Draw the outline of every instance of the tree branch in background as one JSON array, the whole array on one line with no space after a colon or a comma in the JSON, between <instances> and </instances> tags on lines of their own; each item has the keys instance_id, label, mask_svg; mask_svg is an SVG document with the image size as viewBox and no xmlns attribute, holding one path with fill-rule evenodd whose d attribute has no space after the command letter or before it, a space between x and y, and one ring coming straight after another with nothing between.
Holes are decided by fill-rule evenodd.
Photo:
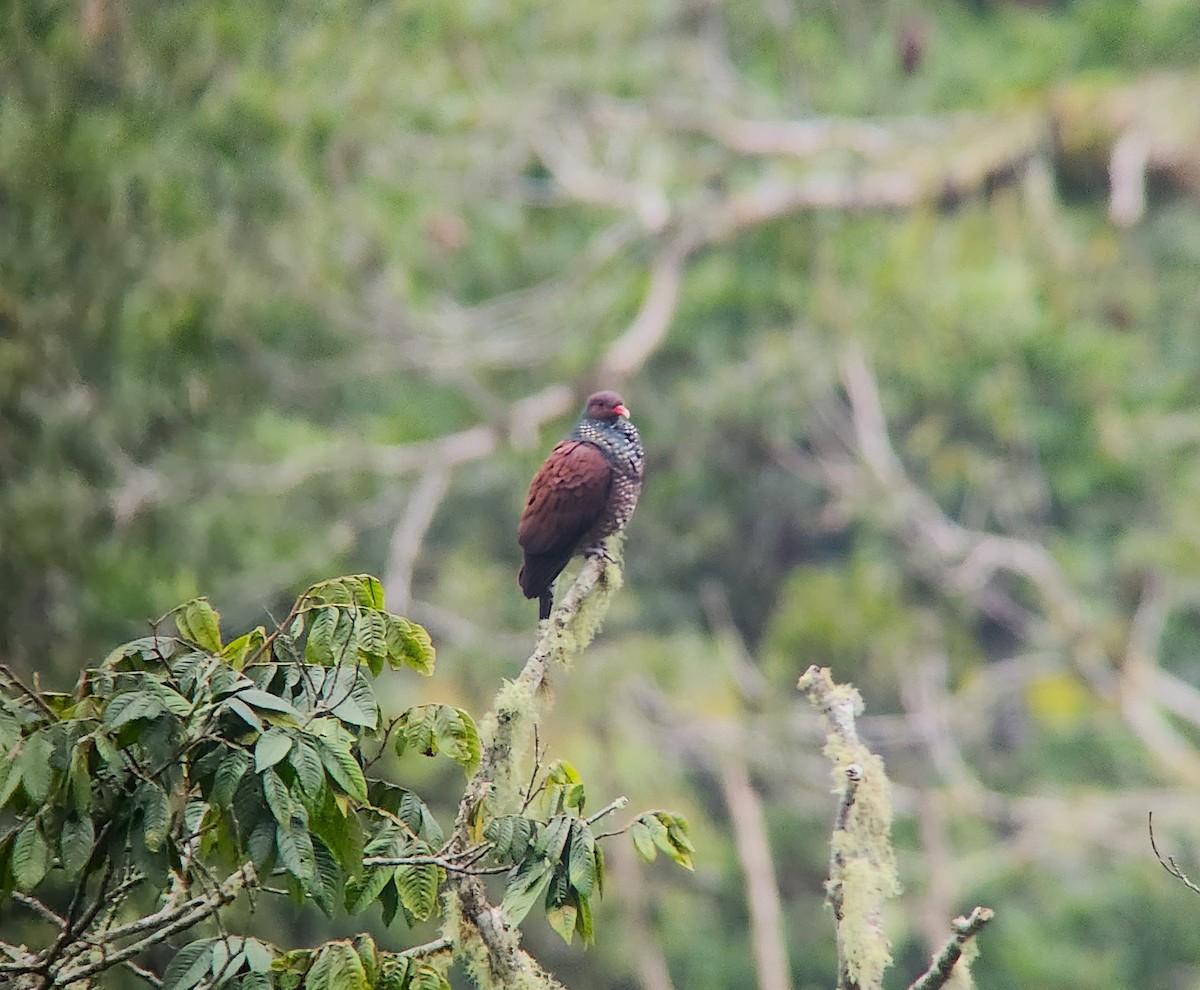
<instances>
[{"instance_id":1,"label":"tree branch in background","mask_svg":"<svg viewBox=\"0 0 1200 990\"><path fill-rule=\"evenodd\" d=\"M1127 725L1165 767L1190 782L1200 783L1200 755L1161 713L1160 705L1188 718L1200 716L1192 694L1185 692L1168 706L1162 700L1172 679L1158 668L1154 645L1162 618L1158 587L1152 582L1147 587L1139 617L1131 626L1126 671L1119 677L1105 647L1104 633L1085 600L1045 545L1030 540L973 530L948 517L935 500L910 478L891 442L877 381L861 348L851 347L841 360L849 424L836 424L815 457L826 483L848 516L868 512L900 541L910 567L954 595L966 596L982 613L1004 618L1024 613L1034 632L1055 642L1100 698L1118 702ZM1026 580L1037 596L1038 607L1031 613L996 578L1005 572Z\"/></svg>"},{"instance_id":2,"label":"tree branch in background","mask_svg":"<svg viewBox=\"0 0 1200 990\"><path fill-rule=\"evenodd\" d=\"M383 581L387 599L398 613L406 613L410 610L412 574L426 533L449 486L451 473L447 467L436 466L423 474L409 496L404 512L392 533Z\"/></svg>"},{"instance_id":3,"label":"tree branch in background","mask_svg":"<svg viewBox=\"0 0 1200 990\"><path fill-rule=\"evenodd\" d=\"M1200 887L1187 876L1178 865L1174 857L1168 857L1164 859L1158 848L1153 827L1153 812L1148 812L1148 828L1151 845L1155 856L1164 869L1174 877L1182 882L1187 888L1200 895Z\"/></svg>"},{"instance_id":4,"label":"tree branch in background","mask_svg":"<svg viewBox=\"0 0 1200 990\"><path fill-rule=\"evenodd\" d=\"M742 869L750 926L749 934L759 990L787 990L790 986L790 971L784 938L783 912L771 852L762 802L754 788L745 763L738 754L728 754L718 762L719 778L731 824L736 851Z\"/></svg>"}]
</instances>

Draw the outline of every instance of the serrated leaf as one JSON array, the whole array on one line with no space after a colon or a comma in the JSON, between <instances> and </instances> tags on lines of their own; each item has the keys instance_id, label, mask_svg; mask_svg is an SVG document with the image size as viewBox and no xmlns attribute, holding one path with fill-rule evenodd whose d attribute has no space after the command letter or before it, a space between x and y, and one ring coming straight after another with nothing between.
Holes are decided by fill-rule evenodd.
<instances>
[{"instance_id":1,"label":"serrated leaf","mask_svg":"<svg viewBox=\"0 0 1200 990\"><path fill-rule=\"evenodd\" d=\"M28 892L34 889L45 877L49 864L49 849L35 821L29 821L16 835L11 854L11 869L16 887L21 891Z\"/></svg>"},{"instance_id":2,"label":"serrated leaf","mask_svg":"<svg viewBox=\"0 0 1200 990\"><path fill-rule=\"evenodd\" d=\"M169 964L164 974L162 990L190 990L211 973L211 960L214 939L202 939L182 947Z\"/></svg>"},{"instance_id":3,"label":"serrated leaf","mask_svg":"<svg viewBox=\"0 0 1200 990\"><path fill-rule=\"evenodd\" d=\"M255 747L254 756L255 772L260 774L263 770L273 767L284 759L292 748L293 744L293 736L285 730L277 728L272 728L259 737Z\"/></svg>"},{"instance_id":4,"label":"serrated leaf","mask_svg":"<svg viewBox=\"0 0 1200 990\"><path fill-rule=\"evenodd\" d=\"M221 640L219 628L219 616L206 598L198 598L183 604L175 613L176 624L182 637L212 653L219 653L221 649Z\"/></svg>"},{"instance_id":5,"label":"serrated leaf","mask_svg":"<svg viewBox=\"0 0 1200 990\"><path fill-rule=\"evenodd\" d=\"M399 866L395 867L395 882L402 903L407 911L418 921L425 921L431 916L437 901L439 872L437 866L429 864Z\"/></svg>"},{"instance_id":6,"label":"serrated leaf","mask_svg":"<svg viewBox=\"0 0 1200 990\"><path fill-rule=\"evenodd\" d=\"M91 853L94 840L94 826L90 816L84 815L80 817L69 817L64 819L59 840L60 855L63 867L69 877L75 877L86 863Z\"/></svg>"}]
</instances>

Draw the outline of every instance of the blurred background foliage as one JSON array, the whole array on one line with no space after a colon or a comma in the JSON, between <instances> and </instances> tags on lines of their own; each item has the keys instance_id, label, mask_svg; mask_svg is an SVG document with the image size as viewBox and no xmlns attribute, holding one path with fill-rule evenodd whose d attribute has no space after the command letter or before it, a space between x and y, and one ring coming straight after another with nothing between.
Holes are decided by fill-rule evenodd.
<instances>
[{"instance_id":1,"label":"blurred background foliage","mask_svg":"<svg viewBox=\"0 0 1200 990\"><path fill-rule=\"evenodd\" d=\"M815 730L792 693L798 674L819 662L865 694L864 735L886 756L895 786L904 895L891 916L898 986L920 969L953 914L983 902L998 910L975 971L983 988L1200 987L1200 905L1152 860L1144 820L1154 810L1162 843L1190 863L1199 855L1200 413L1200 4L1184 0L1036 2L613 0L603 5L502 2L163 3L146 0L14 0L0 23L0 658L57 686L180 599L209 593L233 629L261 618L317 578L355 570L382 574L393 606L429 626L439 649L439 675L422 691L478 711L531 646L535 609L516 589L515 522L530 474L597 381L622 388L649 450L648 484L627 543L627 581L602 640L564 683L542 741L581 767L591 791L685 810L700 849L696 876L634 868L618 850L595 951L563 946L538 922L526 940L572 987L719 988L753 979L747 891L728 806L731 765L752 779L769 835L794 988L828 986L834 969L831 922L821 905L832 802ZM1147 180L1145 205L1122 213L1117 156L1126 138ZM322 934L284 913L267 934L286 944Z\"/></svg>"}]
</instances>

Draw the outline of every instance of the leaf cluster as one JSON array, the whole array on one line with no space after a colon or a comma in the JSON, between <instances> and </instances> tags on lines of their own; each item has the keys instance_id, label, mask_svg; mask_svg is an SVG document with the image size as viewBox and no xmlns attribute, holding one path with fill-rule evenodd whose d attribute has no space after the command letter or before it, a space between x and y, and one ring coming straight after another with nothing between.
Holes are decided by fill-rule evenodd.
<instances>
[{"instance_id":1,"label":"leaf cluster","mask_svg":"<svg viewBox=\"0 0 1200 990\"><path fill-rule=\"evenodd\" d=\"M483 745L470 713L444 704L418 704L384 721L372 682L386 669L433 674L436 655L425 629L386 609L378 580L357 574L317 584L305 591L273 633L258 627L226 644L218 615L206 599L191 599L162 618L149 635L123 645L81 675L73 694L34 691L13 678L0 699L0 896L66 885L75 889L62 937L29 964L29 969L65 973L74 940L103 943L135 891L152 891L165 907L113 935L128 956L212 916L236 896L221 885L239 877L327 914L360 914L379 902L386 925L401 915L410 926L434 917L449 872L509 872L502 908L506 922L516 926L540 900L551 925L564 939L594 940L591 898L603 891L604 861L591 820L584 818L585 788L573 766L554 762L528 797L523 813L479 822L476 844L464 849L449 841L431 810L413 789L367 774L387 754L449 755L470 778L480 764ZM379 954L369 938L283 953L256 939L222 934L185 943L163 975L167 990L236 986L248 989L445 987L444 977L428 960ZM635 844L643 831L682 865L691 865L685 823L661 811L635 822Z\"/></svg>"}]
</instances>

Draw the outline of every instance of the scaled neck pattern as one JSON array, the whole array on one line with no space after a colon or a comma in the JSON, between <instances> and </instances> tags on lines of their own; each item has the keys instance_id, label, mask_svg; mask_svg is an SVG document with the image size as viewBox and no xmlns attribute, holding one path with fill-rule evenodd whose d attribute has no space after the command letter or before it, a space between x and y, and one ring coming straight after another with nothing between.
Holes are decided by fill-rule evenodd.
<instances>
[{"instance_id":1,"label":"scaled neck pattern","mask_svg":"<svg viewBox=\"0 0 1200 990\"><path fill-rule=\"evenodd\" d=\"M599 448L613 469L620 475L640 480L643 474L644 452L638 431L629 420L622 418L609 422L584 417L577 424L570 438L588 442Z\"/></svg>"}]
</instances>

